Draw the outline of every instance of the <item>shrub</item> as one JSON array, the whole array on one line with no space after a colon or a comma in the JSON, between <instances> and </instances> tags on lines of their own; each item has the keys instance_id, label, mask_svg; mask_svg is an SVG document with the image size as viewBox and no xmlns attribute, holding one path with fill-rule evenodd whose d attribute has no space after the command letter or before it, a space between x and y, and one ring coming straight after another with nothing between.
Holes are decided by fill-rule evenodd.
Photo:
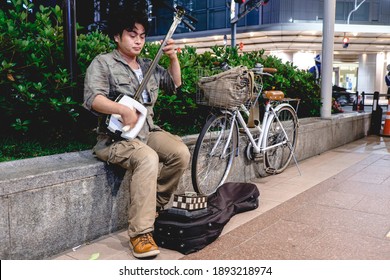
<instances>
[{"instance_id":1,"label":"shrub","mask_svg":"<svg viewBox=\"0 0 390 280\"><path fill-rule=\"evenodd\" d=\"M23 139L27 136L31 139L48 142L61 140L66 141L71 138L91 139L89 134L96 125L96 118L82 107L83 81L86 69L94 57L101 53L111 51L115 46L108 36L96 31L86 34L79 34L77 38L77 77L73 82L65 66L62 10L58 7L39 7L35 13L31 12L33 5L29 0L12 0L8 9L0 9L0 128L3 135ZM252 68L257 61L267 67L273 67L279 70L273 77L265 79L265 89L275 88L285 91L288 97L302 99L299 112L300 117L317 116L321 105L318 86L310 74L300 70L290 63L284 63L276 57L264 55L264 51L255 51L241 54L237 48L214 46L212 50L198 55L195 48L187 46L178 52L182 71L182 81L181 94L162 93L155 108L156 122L169 131L180 134L198 133L208 113L208 108L196 105L196 84L199 78L199 73L215 68L215 64L225 61L232 66L245 65ZM146 43L144 50L144 55L153 59L159 48L158 44ZM167 68L169 62L167 57L163 56L159 63Z\"/></svg>"},{"instance_id":2,"label":"shrub","mask_svg":"<svg viewBox=\"0 0 390 280\"><path fill-rule=\"evenodd\" d=\"M0 84L1 94L0 101L2 122L1 129L6 131L10 128L3 126L7 124L22 134L32 130L42 133L41 126L50 134L51 128L60 126L63 119L75 121L79 112L74 108L78 105L69 93L72 86L68 73L64 64L61 8L57 7L51 8L40 6L38 11L34 15L29 11L34 7L28 0L12 0L13 8L6 11L0 10Z\"/></svg>"},{"instance_id":3,"label":"shrub","mask_svg":"<svg viewBox=\"0 0 390 280\"><path fill-rule=\"evenodd\" d=\"M80 130L80 115L86 115L82 119L87 120L86 112L81 106L83 77L87 67L95 55L111 50L114 46L107 36L97 32L79 35L77 39L78 66L77 73L79 74L76 80L72 81L65 64L62 10L58 7L46 7L40 6L36 13L32 14L33 4L26 0L13 0L10 9L0 11L0 112L1 121L0 127L2 131L15 136L23 136L28 133L29 137L59 139L79 134L72 130Z\"/></svg>"}]
</instances>

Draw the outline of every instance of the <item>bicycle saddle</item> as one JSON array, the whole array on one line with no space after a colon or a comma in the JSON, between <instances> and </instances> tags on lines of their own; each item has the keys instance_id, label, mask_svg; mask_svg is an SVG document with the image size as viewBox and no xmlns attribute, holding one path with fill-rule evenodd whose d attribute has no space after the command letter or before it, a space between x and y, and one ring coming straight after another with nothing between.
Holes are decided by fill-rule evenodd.
<instances>
[{"instance_id":1,"label":"bicycle saddle","mask_svg":"<svg viewBox=\"0 0 390 280\"><path fill-rule=\"evenodd\" d=\"M268 91L264 91L264 96L266 99L273 100L282 100L284 97L284 93L282 91L274 90L270 90Z\"/></svg>"}]
</instances>

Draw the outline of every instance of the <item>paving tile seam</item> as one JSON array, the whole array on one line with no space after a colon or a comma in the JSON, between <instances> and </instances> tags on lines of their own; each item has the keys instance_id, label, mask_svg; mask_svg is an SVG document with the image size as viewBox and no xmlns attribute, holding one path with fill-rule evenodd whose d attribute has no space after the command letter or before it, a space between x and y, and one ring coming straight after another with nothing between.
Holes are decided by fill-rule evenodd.
<instances>
[{"instance_id":1,"label":"paving tile seam","mask_svg":"<svg viewBox=\"0 0 390 280\"><path fill-rule=\"evenodd\" d=\"M356 210L353 209L353 207L357 205L365 198L363 197L358 201L360 202L358 202L352 207L346 207L334 205L323 204L315 202L312 203L315 205L328 206L335 209L346 210L351 210L364 213L368 213L367 212Z\"/></svg>"},{"instance_id":2,"label":"paving tile seam","mask_svg":"<svg viewBox=\"0 0 390 280\"><path fill-rule=\"evenodd\" d=\"M383 235L384 236L380 237L377 235L370 235L369 233L361 234L357 232L354 230L350 230L343 228L340 227L336 225L331 225L326 227L321 228L322 230L322 232L331 231L340 232L348 234L352 234L355 236L359 236L363 238L367 237L375 239L382 241L389 242L389 246L390 244L390 239L387 238L386 235L390 230L390 226ZM285 221L289 221L302 224L303 225L305 225L309 227L313 227L315 226L314 224L306 223L305 223L301 221L290 220L286 219Z\"/></svg>"},{"instance_id":3,"label":"paving tile seam","mask_svg":"<svg viewBox=\"0 0 390 280\"><path fill-rule=\"evenodd\" d=\"M367 214L371 214L375 215L382 216L385 218L389 218L390 221L390 214L385 214L377 213L369 212L361 210L351 208L350 210L358 212ZM390 231L390 228L389 229Z\"/></svg>"},{"instance_id":4,"label":"paving tile seam","mask_svg":"<svg viewBox=\"0 0 390 280\"><path fill-rule=\"evenodd\" d=\"M323 229L326 230L337 230L342 232L351 234L356 235L367 236L371 238L375 238L382 241L386 239L386 233L389 231L387 230L386 229L384 233L383 231L382 237L379 237L379 233L377 234L373 234L369 232L365 232L364 235L359 234L356 230L345 230L345 228L339 226L342 226L338 223L336 224L324 225ZM310 226L314 226L314 224L310 223L306 223L302 221L297 221L292 218L292 219L285 218L284 221L298 222L305 225ZM371 215L365 212L362 212L362 213ZM340 220L341 223L344 221ZM389 228L387 229L390 229L390 225ZM346 209L341 209L344 210ZM389 217L384 217L387 218Z\"/></svg>"},{"instance_id":5,"label":"paving tile seam","mask_svg":"<svg viewBox=\"0 0 390 280\"><path fill-rule=\"evenodd\" d=\"M359 162L357 163L359 164L368 166L376 162L385 156L381 154L369 154L366 158Z\"/></svg>"},{"instance_id":6,"label":"paving tile seam","mask_svg":"<svg viewBox=\"0 0 390 280\"><path fill-rule=\"evenodd\" d=\"M386 243L386 246L388 242L389 247L390 245L390 240L386 238L386 235L383 236L383 238L366 234L362 234L350 231L345 230L338 228L329 228L324 231L325 235L326 235L332 232L343 234L351 234L357 237L361 240L370 239L377 241L381 243ZM389 251L390 253L390 248Z\"/></svg>"},{"instance_id":7,"label":"paving tile seam","mask_svg":"<svg viewBox=\"0 0 390 280\"><path fill-rule=\"evenodd\" d=\"M306 205L304 206L318 206L330 209L336 209L341 210L347 212L354 213L358 213L375 216L386 218L389 218L390 215L388 214L373 213L356 209L344 207L339 207L334 205L330 205L313 202L306 202ZM299 210L298 208L295 212ZM390 225L390 222L389 223Z\"/></svg>"},{"instance_id":8,"label":"paving tile seam","mask_svg":"<svg viewBox=\"0 0 390 280\"><path fill-rule=\"evenodd\" d=\"M376 199L385 198L390 199L390 192L389 194L381 192L377 190L379 192L374 192L370 193L364 192L358 193L368 198L372 198ZM336 189L340 187L341 186L333 186L335 187L330 190L346 194L351 193L351 190ZM387 187L387 185L385 185L370 183L372 184L370 184L373 191L374 191L374 186L380 187L383 186ZM389 188L390 190L390 185Z\"/></svg>"}]
</instances>

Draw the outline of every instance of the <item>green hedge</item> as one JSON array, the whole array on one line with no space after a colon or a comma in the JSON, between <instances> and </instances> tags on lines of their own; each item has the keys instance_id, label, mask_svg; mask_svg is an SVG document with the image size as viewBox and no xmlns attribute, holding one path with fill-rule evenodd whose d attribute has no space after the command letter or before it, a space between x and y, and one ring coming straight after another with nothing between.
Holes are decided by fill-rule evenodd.
<instances>
[{"instance_id":1,"label":"green hedge","mask_svg":"<svg viewBox=\"0 0 390 280\"><path fill-rule=\"evenodd\" d=\"M198 124L203 122L203 118L194 118L194 116L204 116L207 112L204 108L200 108L195 104L196 96L196 84L200 74L213 71L217 65L223 62L227 62L231 66L245 65L252 69L256 63L260 63L267 67L276 68L278 71L271 77L264 78L264 89L273 89L282 90L290 98L300 98L300 103L298 113L300 118L306 117L319 116L321 104L320 89L318 85L311 74L306 71L299 69L290 62L284 63L277 57L264 55L264 50L240 53L238 48L216 46L212 47L211 51L201 54L197 54L195 48L187 46L179 53L180 64L181 62L183 84L181 96L177 96L166 93L159 97L159 105L156 109L156 114L159 120L172 125L177 119L177 115L181 118L180 122L183 127L190 127L194 125L199 132ZM156 50L156 45L146 52L152 59ZM166 67L169 63L165 57L160 63Z\"/></svg>"},{"instance_id":2,"label":"green hedge","mask_svg":"<svg viewBox=\"0 0 390 280\"><path fill-rule=\"evenodd\" d=\"M94 128L96 121L93 116L82 107L83 80L85 71L92 59L99 53L111 51L115 45L107 36L97 31L86 34L79 33L77 39L77 80L72 82L65 66L62 10L57 6L53 8L40 6L36 14L29 12L34 6L27 0L12 0L8 10L0 10L0 114L2 135L23 139L27 136L38 141L48 141L65 140L77 137L83 139ZM318 116L321 104L319 89L311 75L290 63L284 63L276 57L264 55L264 51L242 53L236 48L225 48L216 46L209 52L198 55L195 48L188 46L178 52L182 69L183 83L181 96L162 92L156 107L156 120L161 126L170 131L181 134L198 133L208 110L197 105L195 101L197 80L201 71L213 68L216 62L226 61L233 66L242 64L252 68L257 61L268 67L278 68L278 72L271 78L266 79L265 89L277 88L284 91L288 97L297 97L301 99L299 113L300 117ZM153 58L160 46L148 42L144 49L144 55ZM160 62L165 67L168 63L168 57L163 57Z\"/></svg>"}]
</instances>

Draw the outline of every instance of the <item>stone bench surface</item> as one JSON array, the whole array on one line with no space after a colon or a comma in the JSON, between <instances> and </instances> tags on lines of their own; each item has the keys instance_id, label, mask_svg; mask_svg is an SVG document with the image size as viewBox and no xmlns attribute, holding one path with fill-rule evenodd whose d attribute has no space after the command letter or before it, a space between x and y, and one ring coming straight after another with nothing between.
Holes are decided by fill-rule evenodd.
<instances>
[{"instance_id":1,"label":"stone bench surface","mask_svg":"<svg viewBox=\"0 0 390 280\"><path fill-rule=\"evenodd\" d=\"M40 187L45 187L50 185L62 183L83 176L89 176L85 172L90 173L91 176L105 172L104 165L103 163L98 161L92 154L91 150L76 152L45 156L28 159L18 160L8 162L0 163L0 195L5 195L18 192L25 191Z\"/></svg>"},{"instance_id":2,"label":"stone bench surface","mask_svg":"<svg viewBox=\"0 0 390 280\"><path fill-rule=\"evenodd\" d=\"M0 168L1 172L0 177L0 182L6 180L18 179L23 178L27 176L36 175L40 173L51 172L69 168L76 166L90 165L94 158L90 150L85 151L66 153L39 157L31 158L0 163Z\"/></svg>"}]
</instances>

